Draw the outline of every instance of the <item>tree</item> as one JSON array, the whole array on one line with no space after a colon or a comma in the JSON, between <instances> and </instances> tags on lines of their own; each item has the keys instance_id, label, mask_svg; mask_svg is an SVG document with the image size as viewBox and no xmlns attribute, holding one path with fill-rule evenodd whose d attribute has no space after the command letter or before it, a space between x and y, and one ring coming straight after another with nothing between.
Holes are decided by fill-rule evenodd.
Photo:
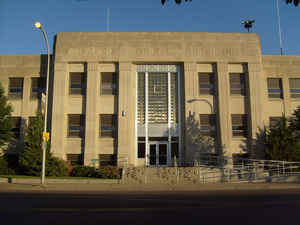
<instances>
[{"instance_id":1,"label":"tree","mask_svg":"<svg viewBox=\"0 0 300 225\"><path fill-rule=\"evenodd\" d=\"M285 0L286 2L286 4L290 4L294 3L295 6L298 6L300 1L300 0ZM180 4L184 1L183 0L174 0L176 4ZM161 4L163 5L167 2L165 1L170 1L168 0L161 0ZM193 0L184 0L186 2L190 1L190 2Z\"/></svg>"},{"instance_id":2,"label":"tree","mask_svg":"<svg viewBox=\"0 0 300 225\"><path fill-rule=\"evenodd\" d=\"M298 5L300 1L300 0L286 0L286 4L290 4L294 3L295 6L299 6Z\"/></svg>"},{"instance_id":3,"label":"tree","mask_svg":"<svg viewBox=\"0 0 300 225\"><path fill-rule=\"evenodd\" d=\"M12 131L11 133L12 127L12 122L11 118L12 108L10 104L8 104L8 102L7 98L4 94L4 90L0 82L0 148L1 148L7 144L12 138Z\"/></svg>"},{"instance_id":4,"label":"tree","mask_svg":"<svg viewBox=\"0 0 300 225\"><path fill-rule=\"evenodd\" d=\"M181 4L182 0L174 0L176 4ZM167 1L169 0L161 0L161 3L164 5L166 2ZM191 1L190 2L193 0L185 0L185 2Z\"/></svg>"},{"instance_id":5,"label":"tree","mask_svg":"<svg viewBox=\"0 0 300 225\"><path fill-rule=\"evenodd\" d=\"M284 115L277 125L266 130L264 134L265 150L267 159L275 160L292 161L300 161L300 141L296 134L294 129L288 124L288 120Z\"/></svg>"},{"instance_id":6,"label":"tree","mask_svg":"<svg viewBox=\"0 0 300 225\"><path fill-rule=\"evenodd\" d=\"M43 124L43 120L42 113L38 112L36 117L31 121L26 131L24 142L24 152L20 157L20 161L19 161L22 171L25 175L38 176L41 174L42 164L42 142ZM48 143L46 151L46 163L45 161L46 168L45 172L46 176L62 176L66 175L66 168L62 160L56 159L58 158L53 157L50 151L50 144Z\"/></svg>"},{"instance_id":7,"label":"tree","mask_svg":"<svg viewBox=\"0 0 300 225\"><path fill-rule=\"evenodd\" d=\"M297 137L300 137L300 106L298 106L296 110L293 113L291 118L290 119L290 125L291 129L293 129L296 133Z\"/></svg>"}]
</instances>

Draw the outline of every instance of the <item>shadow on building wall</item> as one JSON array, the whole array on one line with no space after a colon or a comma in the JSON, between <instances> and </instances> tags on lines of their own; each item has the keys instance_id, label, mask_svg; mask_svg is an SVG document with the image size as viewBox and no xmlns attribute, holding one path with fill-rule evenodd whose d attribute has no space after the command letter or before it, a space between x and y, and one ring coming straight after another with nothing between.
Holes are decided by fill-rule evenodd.
<instances>
[{"instance_id":1,"label":"shadow on building wall","mask_svg":"<svg viewBox=\"0 0 300 225\"><path fill-rule=\"evenodd\" d=\"M185 136L186 146L185 153L185 157L184 157L186 162L192 162L196 161L200 162L206 158L208 157L212 158L215 157L221 153L218 150L218 144L217 140L215 136L206 136L201 134L200 125L199 121L197 120L196 119L194 114L190 114L187 118L185 122L185 131L186 129Z\"/></svg>"}]
</instances>

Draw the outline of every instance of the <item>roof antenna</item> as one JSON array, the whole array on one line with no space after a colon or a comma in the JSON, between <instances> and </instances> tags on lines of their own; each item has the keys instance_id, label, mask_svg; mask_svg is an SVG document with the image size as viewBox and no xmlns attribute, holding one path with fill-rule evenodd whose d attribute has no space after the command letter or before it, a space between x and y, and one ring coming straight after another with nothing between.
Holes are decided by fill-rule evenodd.
<instances>
[{"instance_id":1,"label":"roof antenna","mask_svg":"<svg viewBox=\"0 0 300 225\"><path fill-rule=\"evenodd\" d=\"M248 31L249 34L250 28L252 28L252 24L255 23L255 20L246 20L241 23L244 24L244 29L245 27Z\"/></svg>"},{"instance_id":2,"label":"roof antenna","mask_svg":"<svg viewBox=\"0 0 300 225\"><path fill-rule=\"evenodd\" d=\"M109 24L110 20L109 22L110 16L110 10L111 9L107 8L107 32L109 32L110 26L109 28Z\"/></svg>"},{"instance_id":3,"label":"roof antenna","mask_svg":"<svg viewBox=\"0 0 300 225\"><path fill-rule=\"evenodd\" d=\"M282 35L280 21L280 14L279 5L279 1L277 0L277 10L278 24L279 35L280 43L280 54L283 55L282 39Z\"/></svg>"}]
</instances>

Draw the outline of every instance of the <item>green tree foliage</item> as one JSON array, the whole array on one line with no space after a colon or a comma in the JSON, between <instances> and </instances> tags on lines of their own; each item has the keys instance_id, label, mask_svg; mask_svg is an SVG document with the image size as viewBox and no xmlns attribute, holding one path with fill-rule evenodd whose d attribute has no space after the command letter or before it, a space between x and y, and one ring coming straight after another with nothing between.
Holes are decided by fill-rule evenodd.
<instances>
[{"instance_id":1,"label":"green tree foliage","mask_svg":"<svg viewBox=\"0 0 300 225\"><path fill-rule=\"evenodd\" d=\"M0 82L0 148L6 145L12 138L12 131L11 133L12 126L11 115L12 109L11 105L9 105L7 101L7 97L4 94L4 90Z\"/></svg>"},{"instance_id":2,"label":"green tree foliage","mask_svg":"<svg viewBox=\"0 0 300 225\"><path fill-rule=\"evenodd\" d=\"M24 151L20 158L19 163L22 171L25 175L38 176L41 174L42 164L42 142L43 124L43 120L42 113L38 112L36 117L32 121L26 131L24 143ZM46 153L46 168L45 172L46 176L64 176L67 174L66 167L63 162L63 161L53 157L50 151L50 146L48 142Z\"/></svg>"},{"instance_id":3,"label":"green tree foliage","mask_svg":"<svg viewBox=\"0 0 300 225\"><path fill-rule=\"evenodd\" d=\"M0 156L0 174L3 175L12 175L16 173L10 168L9 167L7 160L4 158L6 157Z\"/></svg>"},{"instance_id":4,"label":"green tree foliage","mask_svg":"<svg viewBox=\"0 0 300 225\"><path fill-rule=\"evenodd\" d=\"M295 6L298 6L300 1L300 0L286 0L286 4L290 4L294 3Z\"/></svg>"},{"instance_id":5,"label":"green tree foliage","mask_svg":"<svg viewBox=\"0 0 300 225\"><path fill-rule=\"evenodd\" d=\"M193 0L174 0L176 4L181 4L181 2L185 1L186 2L190 1L190 2ZM164 5L166 2L167 1L169 0L161 0L161 3Z\"/></svg>"},{"instance_id":6,"label":"green tree foliage","mask_svg":"<svg viewBox=\"0 0 300 225\"><path fill-rule=\"evenodd\" d=\"M298 6L300 1L300 0L285 0L286 4L292 4L292 3L296 6ZM191 2L193 0L174 0L176 4L180 4L185 1L185 2L189 2L187 1ZM161 4L163 5L167 2L165 1L170 1L168 0L161 0Z\"/></svg>"},{"instance_id":7,"label":"green tree foliage","mask_svg":"<svg viewBox=\"0 0 300 225\"><path fill-rule=\"evenodd\" d=\"M266 130L264 134L265 150L267 159L275 160L292 161L300 161L300 141L296 134L297 134L291 125L288 124L288 120L284 115L277 125Z\"/></svg>"},{"instance_id":8,"label":"green tree foliage","mask_svg":"<svg viewBox=\"0 0 300 225\"><path fill-rule=\"evenodd\" d=\"M294 112L291 118L290 119L290 127L296 132L298 137L300 137L300 132L299 134L300 130L300 106L298 106L298 107Z\"/></svg>"}]
</instances>

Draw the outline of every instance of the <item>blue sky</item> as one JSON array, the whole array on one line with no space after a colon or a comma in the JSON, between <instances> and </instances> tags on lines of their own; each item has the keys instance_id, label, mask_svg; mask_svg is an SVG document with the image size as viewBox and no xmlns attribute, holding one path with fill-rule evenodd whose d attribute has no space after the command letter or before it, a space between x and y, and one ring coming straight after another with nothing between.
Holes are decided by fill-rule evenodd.
<instances>
[{"instance_id":1,"label":"blue sky","mask_svg":"<svg viewBox=\"0 0 300 225\"><path fill-rule=\"evenodd\" d=\"M133 31L157 31L162 32L166 31L185 32L246 32L240 22L246 19L255 19L256 21L252 30L259 35L263 54L279 54L280 50L277 17L276 0L219 0L211 1L195 0L178 6L171 0L163 7L159 0L0 0L0 54L34 54L47 53L42 35L33 25L35 21L41 21L48 35L51 47L53 43L53 37L58 32L101 32L106 31L106 16L107 8L110 8L110 31L128 32ZM291 55L300 55L300 6L286 5L284 0L280 0L281 23L284 53Z\"/></svg>"}]
</instances>

